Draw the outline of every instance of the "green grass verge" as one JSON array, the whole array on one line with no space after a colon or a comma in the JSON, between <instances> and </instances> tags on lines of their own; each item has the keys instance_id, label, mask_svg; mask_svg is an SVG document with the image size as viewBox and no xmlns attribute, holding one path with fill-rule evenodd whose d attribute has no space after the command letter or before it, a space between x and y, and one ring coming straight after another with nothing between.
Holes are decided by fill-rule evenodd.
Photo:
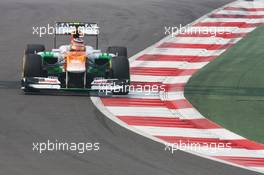
<instances>
[{"instance_id":1,"label":"green grass verge","mask_svg":"<svg viewBox=\"0 0 264 175\"><path fill-rule=\"evenodd\" d=\"M190 102L207 118L234 132L252 140L264 143L264 26L261 26L254 31L242 40L236 45L227 51L218 58L213 61L204 68L194 75L188 83L185 90L185 95Z\"/></svg>"}]
</instances>

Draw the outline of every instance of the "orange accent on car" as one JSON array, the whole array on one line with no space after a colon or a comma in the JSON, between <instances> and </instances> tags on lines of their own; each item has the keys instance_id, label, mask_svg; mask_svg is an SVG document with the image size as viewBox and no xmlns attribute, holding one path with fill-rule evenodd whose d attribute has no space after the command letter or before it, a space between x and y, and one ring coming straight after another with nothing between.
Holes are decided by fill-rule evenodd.
<instances>
[{"instance_id":1,"label":"orange accent on car","mask_svg":"<svg viewBox=\"0 0 264 175\"><path fill-rule=\"evenodd\" d=\"M65 58L66 59L65 62L65 70L75 72L84 72L86 69L86 62L87 56L86 58L85 52L71 52L67 53L67 54Z\"/></svg>"}]
</instances>

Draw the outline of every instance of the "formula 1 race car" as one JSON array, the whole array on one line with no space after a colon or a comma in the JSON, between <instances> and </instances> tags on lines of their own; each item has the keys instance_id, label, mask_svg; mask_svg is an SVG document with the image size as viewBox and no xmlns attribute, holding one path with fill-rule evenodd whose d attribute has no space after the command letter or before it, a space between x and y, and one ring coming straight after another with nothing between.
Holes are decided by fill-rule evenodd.
<instances>
[{"instance_id":1,"label":"formula 1 race car","mask_svg":"<svg viewBox=\"0 0 264 175\"><path fill-rule=\"evenodd\" d=\"M99 28L96 23L84 23L80 22L76 23L70 22L58 22L55 24L54 47L51 51L46 51L44 45L36 44L28 44L25 50L23 61L23 68L21 88L26 92L40 92L41 90L78 91L102 91L111 92L117 95L124 95L129 93L130 76L129 69L129 62L127 56L127 47L109 47L104 53L98 50L98 42ZM65 35L70 36L70 45L62 45L57 48L56 45L57 40L56 35ZM94 47L84 44L84 40L85 36L95 36L96 40L96 50Z\"/></svg>"}]
</instances>

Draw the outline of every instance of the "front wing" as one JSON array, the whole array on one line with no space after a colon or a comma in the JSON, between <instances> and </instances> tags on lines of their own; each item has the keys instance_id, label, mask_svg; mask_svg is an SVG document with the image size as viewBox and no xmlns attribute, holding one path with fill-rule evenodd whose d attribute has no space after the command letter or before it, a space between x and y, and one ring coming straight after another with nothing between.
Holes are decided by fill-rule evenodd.
<instances>
[{"instance_id":1,"label":"front wing","mask_svg":"<svg viewBox=\"0 0 264 175\"><path fill-rule=\"evenodd\" d=\"M36 90L39 91L44 90L63 91L94 91L109 92L121 90L125 87L124 86L129 86L129 80L108 79L100 78L95 78L92 83L91 82L90 88L67 88L63 87L57 77L47 77L49 78L43 77L31 77L29 78L22 78L21 83L21 89L25 91L32 91Z\"/></svg>"}]
</instances>

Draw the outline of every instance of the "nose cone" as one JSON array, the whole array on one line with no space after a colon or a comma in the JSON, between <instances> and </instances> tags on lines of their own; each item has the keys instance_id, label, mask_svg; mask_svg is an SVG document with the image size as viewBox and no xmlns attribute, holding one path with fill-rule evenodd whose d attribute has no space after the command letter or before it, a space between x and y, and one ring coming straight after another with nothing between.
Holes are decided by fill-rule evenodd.
<instances>
[{"instance_id":1,"label":"nose cone","mask_svg":"<svg viewBox=\"0 0 264 175\"><path fill-rule=\"evenodd\" d=\"M85 72L86 70L86 55L85 57L84 53L73 53L69 54L66 58L66 70L69 72L78 73Z\"/></svg>"}]
</instances>

